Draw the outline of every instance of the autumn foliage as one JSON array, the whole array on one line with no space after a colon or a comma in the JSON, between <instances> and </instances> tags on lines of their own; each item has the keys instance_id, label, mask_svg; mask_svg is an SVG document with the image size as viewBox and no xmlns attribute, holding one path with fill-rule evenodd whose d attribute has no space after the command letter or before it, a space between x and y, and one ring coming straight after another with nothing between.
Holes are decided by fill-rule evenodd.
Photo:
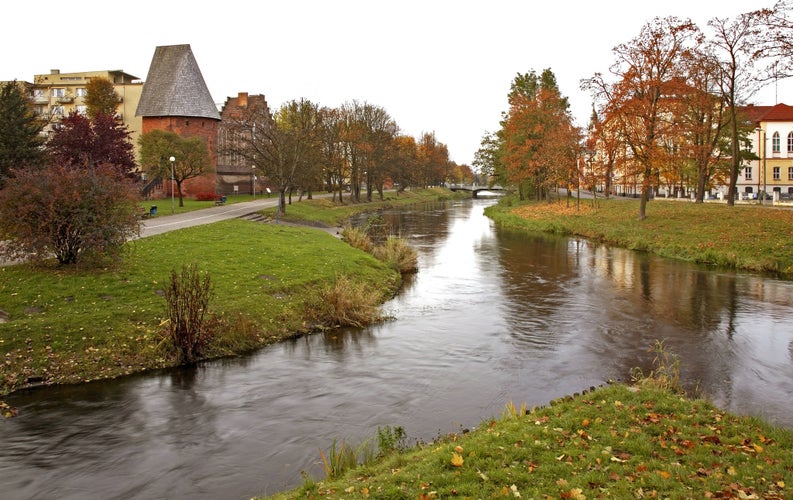
<instances>
[{"instance_id":1,"label":"autumn foliage","mask_svg":"<svg viewBox=\"0 0 793 500\"><path fill-rule=\"evenodd\" d=\"M138 210L135 191L109 167L101 166L84 169L70 169L58 165L40 170L14 170L14 181L0 192L0 239L10 242L0 248L0 254L10 258L26 258L41 262L54 255L59 264L74 264L84 259L102 262L120 257L124 245L128 239L139 232Z\"/></svg>"}]
</instances>

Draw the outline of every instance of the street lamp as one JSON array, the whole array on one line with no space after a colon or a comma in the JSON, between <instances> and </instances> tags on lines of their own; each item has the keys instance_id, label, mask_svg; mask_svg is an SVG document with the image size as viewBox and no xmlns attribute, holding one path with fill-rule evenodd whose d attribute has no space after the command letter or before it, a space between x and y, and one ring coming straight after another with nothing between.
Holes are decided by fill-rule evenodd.
<instances>
[{"instance_id":1,"label":"street lamp","mask_svg":"<svg viewBox=\"0 0 793 500\"><path fill-rule=\"evenodd\" d=\"M252 188L253 198L255 201L256 189L256 182L255 169L255 165L252 165Z\"/></svg>"},{"instance_id":2,"label":"street lamp","mask_svg":"<svg viewBox=\"0 0 793 500\"><path fill-rule=\"evenodd\" d=\"M758 136L758 200L760 205L764 204L765 193L766 189L766 173L767 139L766 131L759 126L756 129ZM761 182L762 184L762 191L761 188Z\"/></svg>"},{"instance_id":3,"label":"street lamp","mask_svg":"<svg viewBox=\"0 0 793 500\"><path fill-rule=\"evenodd\" d=\"M171 164L171 174L172 208L172 215L173 215L175 211L174 196L174 179L175 181L174 172L174 168L175 158L174 156L170 156L169 160Z\"/></svg>"}]
</instances>

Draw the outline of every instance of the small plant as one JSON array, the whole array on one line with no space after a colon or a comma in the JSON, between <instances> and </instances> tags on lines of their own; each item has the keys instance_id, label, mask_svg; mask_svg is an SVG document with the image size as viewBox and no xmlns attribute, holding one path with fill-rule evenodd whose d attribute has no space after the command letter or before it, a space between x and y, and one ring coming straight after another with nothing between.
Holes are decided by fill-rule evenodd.
<instances>
[{"instance_id":1,"label":"small plant","mask_svg":"<svg viewBox=\"0 0 793 500\"><path fill-rule=\"evenodd\" d=\"M400 451L406 448L406 433L404 428L400 426L392 427L386 426L382 428L378 427L376 436L377 438L377 446L380 457L395 451Z\"/></svg>"},{"instance_id":2,"label":"small plant","mask_svg":"<svg viewBox=\"0 0 793 500\"><path fill-rule=\"evenodd\" d=\"M653 368L646 376L639 367L632 368L631 375L632 382L642 385L650 385L682 394L685 392L680 384L680 361L678 356L667 349L663 340L656 340L652 347L648 350L656 354L653 360Z\"/></svg>"},{"instance_id":3,"label":"small plant","mask_svg":"<svg viewBox=\"0 0 793 500\"><path fill-rule=\"evenodd\" d=\"M323 464L323 468L325 472L326 478L330 479L338 477L347 471L358 467L358 451L354 449L350 446L346 445L344 440L339 443L337 449L337 440L334 439L327 455L320 449L320 454Z\"/></svg>"},{"instance_id":4,"label":"small plant","mask_svg":"<svg viewBox=\"0 0 793 500\"><path fill-rule=\"evenodd\" d=\"M185 364L192 363L202 356L207 345L214 335L214 331L210 328L206 317L211 296L211 282L208 274L201 275L198 271L196 265L184 265L180 274L172 270L169 286L165 289L164 295L167 303L169 315L169 337L173 346L177 351L178 363Z\"/></svg>"},{"instance_id":5,"label":"small plant","mask_svg":"<svg viewBox=\"0 0 793 500\"><path fill-rule=\"evenodd\" d=\"M527 407L525 401L518 409L512 401L511 401L505 405L505 409L502 413L502 420L507 420L516 419L524 416L528 414Z\"/></svg>"}]
</instances>

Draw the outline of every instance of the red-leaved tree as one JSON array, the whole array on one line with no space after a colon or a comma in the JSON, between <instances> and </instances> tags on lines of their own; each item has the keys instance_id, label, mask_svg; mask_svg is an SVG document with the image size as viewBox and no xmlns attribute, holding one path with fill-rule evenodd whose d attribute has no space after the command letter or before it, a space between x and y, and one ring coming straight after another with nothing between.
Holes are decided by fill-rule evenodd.
<instances>
[{"instance_id":1,"label":"red-leaved tree","mask_svg":"<svg viewBox=\"0 0 793 500\"><path fill-rule=\"evenodd\" d=\"M120 257L126 240L139 233L137 193L124 179L120 179L116 171L107 165L91 166L79 169L53 165L41 170L19 169L13 171L13 179L0 193L0 242L0 255L13 259L26 259L41 262L54 256L60 265L75 264L82 259L101 264Z\"/></svg>"}]
</instances>

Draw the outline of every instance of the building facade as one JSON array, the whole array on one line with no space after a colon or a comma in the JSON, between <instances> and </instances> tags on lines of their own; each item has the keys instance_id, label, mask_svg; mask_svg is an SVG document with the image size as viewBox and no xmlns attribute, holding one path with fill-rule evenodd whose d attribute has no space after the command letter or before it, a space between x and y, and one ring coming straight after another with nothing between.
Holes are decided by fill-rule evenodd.
<instances>
[{"instance_id":1,"label":"building facade","mask_svg":"<svg viewBox=\"0 0 793 500\"><path fill-rule=\"evenodd\" d=\"M272 116L268 104L264 95L250 95L246 92L241 92L235 97L228 97L222 108L218 139L217 186L218 193L222 194L263 193L268 187L261 171L257 173L252 161L249 161L243 151L245 144L239 137L242 133L255 133L256 122L266 127L272 126Z\"/></svg>"},{"instance_id":2,"label":"building facade","mask_svg":"<svg viewBox=\"0 0 793 500\"><path fill-rule=\"evenodd\" d=\"M198 137L204 140L208 149L212 172L195 179L189 179L183 186L183 191L188 194L192 192L216 192L215 171L217 164L217 155L218 125L220 121L220 115L208 89L189 44L156 47L135 114L142 119L142 134L158 129L171 132L183 137Z\"/></svg>"},{"instance_id":3,"label":"building facade","mask_svg":"<svg viewBox=\"0 0 793 500\"><path fill-rule=\"evenodd\" d=\"M60 120L73 112L85 113L86 109L85 100L87 84L93 78L104 78L113 83L114 90L120 97L116 112L130 133L130 138L135 148L137 148L137 139L142 131L142 119L135 114L142 92L143 82L137 77L119 70L64 73L57 69L53 69L49 73L34 75L34 80L30 87L33 104L37 113L48 121L44 132L49 133L56 127Z\"/></svg>"},{"instance_id":4,"label":"building facade","mask_svg":"<svg viewBox=\"0 0 793 500\"><path fill-rule=\"evenodd\" d=\"M775 200L793 200L793 107L782 103L772 106L746 106L745 111L756 128L751 135L751 150L758 159L747 162L737 181L738 192L741 199L756 199L759 193L767 193L766 197L771 197Z\"/></svg>"}]
</instances>

